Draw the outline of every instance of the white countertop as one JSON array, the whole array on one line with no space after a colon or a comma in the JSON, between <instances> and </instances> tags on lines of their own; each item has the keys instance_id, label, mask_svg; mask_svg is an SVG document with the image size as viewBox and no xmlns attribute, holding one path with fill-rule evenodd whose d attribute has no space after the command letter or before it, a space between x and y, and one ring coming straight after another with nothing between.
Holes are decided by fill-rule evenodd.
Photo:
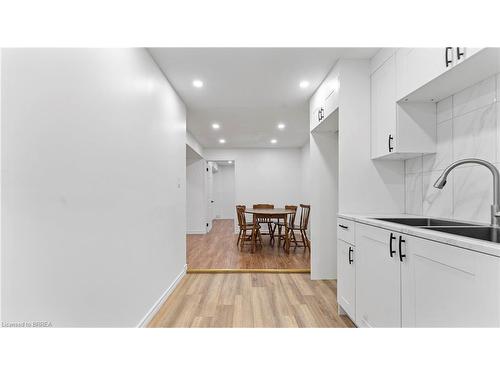
<instances>
[{"instance_id":1,"label":"white countertop","mask_svg":"<svg viewBox=\"0 0 500 375\"><path fill-rule=\"evenodd\" d=\"M386 229L446 244L495 256L500 257L500 244L452 234L416 227L374 219L375 218L424 218L424 216L401 214L350 214L338 213L338 217L345 219ZM451 219L435 218L441 220L449 220ZM460 222L468 223L465 220ZM488 226L480 223L481 226Z\"/></svg>"}]
</instances>

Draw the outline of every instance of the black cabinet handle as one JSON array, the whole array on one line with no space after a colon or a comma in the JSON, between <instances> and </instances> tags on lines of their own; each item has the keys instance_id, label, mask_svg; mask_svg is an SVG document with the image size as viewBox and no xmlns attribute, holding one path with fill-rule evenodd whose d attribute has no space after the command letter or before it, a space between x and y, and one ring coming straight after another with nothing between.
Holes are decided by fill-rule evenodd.
<instances>
[{"instance_id":1,"label":"black cabinet handle","mask_svg":"<svg viewBox=\"0 0 500 375\"><path fill-rule=\"evenodd\" d=\"M352 252L353 254L353 250L350 246L349 249L348 258L349 264L352 264L353 260L351 257Z\"/></svg>"},{"instance_id":2,"label":"black cabinet handle","mask_svg":"<svg viewBox=\"0 0 500 375\"><path fill-rule=\"evenodd\" d=\"M343 229L348 229L348 226L343 225L339 224L338 226Z\"/></svg>"},{"instance_id":3,"label":"black cabinet handle","mask_svg":"<svg viewBox=\"0 0 500 375\"><path fill-rule=\"evenodd\" d=\"M445 52L445 59L446 67L448 67L452 62L452 57L450 56L450 52L452 52L453 47L446 47Z\"/></svg>"},{"instance_id":4,"label":"black cabinet handle","mask_svg":"<svg viewBox=\"0 0 500 375\"><path fill-rule=\"evenodd\" d=\"M397 239L396 238L393 234L394 233L390 233L390 238L389 247L390 253L390 257L393 257L396 252L397 251L393 250L393 240Z\"/></svg>"},{"instance_id":5,"label":"black cabinet handle","mask_svg":"<svg viewBox=\"0 0 500 375\"><path fill-rule=\"evenodd\" d=\"M461 52L461 48L459 47L457 47L456 50L457 56L457 60L459 60L463 57L461 56L464 56L464 52Z\"/></svg>"},{"instance_id":6,"label":"black cabinet handle","mask_svg":"<svg viewBox=\"0 0 500 375\"><path fill-rule=\"evenodd\" d=\"M319 108L318 112L318 116L316 117L318 117L318 121L321 121L321 111Z\"/></svg>"},{"instance_id":7,"label":"black cabinet handle","mask_svg":"<svg viewBox=\"0 0 500 375\"><path fill-rule=\"evenodd\" d=\"M402 243L403 243L407 242L401 237L403 236L399 236L399 257L401 262L403 262L403 258L407 257L406 256L406 255L402 253Z\"/></svg>"},{"instance_id":8,"label":"black cabinet handle","mask_svg":"<svg viewBox=\"0 0 500 375\"><path fill-rule=\"evenodd\" d=\"M393 148L391 140L392 141L394 139L392 135L390 134L389 133L388 140L388 148L389 152L392 152L394 148Z\"/></svg>"}]
</instances>

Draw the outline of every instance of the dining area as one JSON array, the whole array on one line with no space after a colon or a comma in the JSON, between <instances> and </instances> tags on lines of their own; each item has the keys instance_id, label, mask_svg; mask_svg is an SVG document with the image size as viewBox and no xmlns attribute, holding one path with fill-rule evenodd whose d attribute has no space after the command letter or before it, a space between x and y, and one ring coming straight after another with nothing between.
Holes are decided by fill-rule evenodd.
<instances>
[{"instance_id":1,"label":"dining area","mask_svg":"<svg viewBox=\"0 0 500 375\"><path fill-rule=\"evenodd\" d=\"M291 248L295 252L297 248L302 248L304 253L310 253L311 249L311 244L308 233L311 206L306 204L294 205L286 205L283 207L277 207L273 204L265 203L258 203L248 207L244 205L236 205L236 210L239 233L238 231L237 244L240 251L247 251L253 254L261 249L265 246L264 237L268 245L278 251L282 248L285 254L290 254Z\"/></svg>"}]
</instances>

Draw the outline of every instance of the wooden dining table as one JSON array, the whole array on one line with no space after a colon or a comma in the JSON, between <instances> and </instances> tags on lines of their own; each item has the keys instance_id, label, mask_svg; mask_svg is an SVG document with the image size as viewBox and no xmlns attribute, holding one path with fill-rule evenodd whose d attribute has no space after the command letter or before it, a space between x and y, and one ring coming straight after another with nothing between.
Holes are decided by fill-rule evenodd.
<instances>
[{"instance_id":1,"label":"wooden dining table","mask_svg":"<svg viewBox=\"0 0 500 375\"><path fill-rule=\"evenodd\" d=\"M256 248L257 240L257 233L258 223L259 219L283 219L285 228L285 252L289 254L290 244L290 240L288 236L288 215L296 213L296 211L294 210L282 208L268 208L264 209L260 208L247 208L244 212L253 215L252 245L252 252L254 252Z\"/></svg>"}]
</instances>

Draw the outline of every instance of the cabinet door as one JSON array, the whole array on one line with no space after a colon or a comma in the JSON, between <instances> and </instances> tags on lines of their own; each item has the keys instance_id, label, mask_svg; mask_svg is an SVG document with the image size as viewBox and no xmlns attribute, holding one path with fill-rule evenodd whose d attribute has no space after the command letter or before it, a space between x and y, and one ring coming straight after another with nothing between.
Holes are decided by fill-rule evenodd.
<instances>
[{"instance_id":1,"label":"cabinet door","mask_svg":"<svg viewBox=\"0 0 500 375\"><path fill-rule=\"evenodd\" d=\"M458 47L455 47L455 58L454 65L457 65L481 50L482 48L459 47Z\"/></svg>"},{"instance_id":2,"label":"cabinet door","mask_svg":"<svg viewBox=\"0 0 500 375\"><path fill-rule=\"evenodd\" d=\"M324 107L318 107L313 110L313 111L311 119L312 127L310 128L312 128L316 127L320 122L321 124L322 118L321 119L322 112L321 112L323 108Z\"/></svg>"},{"instance_id":3,"label":"cabinet door","mask_svg":"<svg viewBox=\"0 0 500 375\"><path fill-rule=\"evenodd\" d=\"M326 97L324 105L324 117L325 119L336 110L339 106L339 94L338 89L334 88L332 92Z\"/></svg>"},{"instance_id":4,"label":"cabinet door","mask_svg":"<svg viewBox=\"0 0 500 375\"><path fill-rule=\"evenodd\" d=\"M355 247L341 240L338 240L337 253L337 299L338 303L352 320L355 321Z\"/></svg>"},{"instance_id":5,"label":"cabinet door","mask_svg":"<svg viewBox=\"0 0 500 375\"><path fill-rule=\"evenodd\" d=\"M395 238L397 233L371 226L357 223L355 232L356 240L356 324L360 327L401 327L400 261L396 253L391 256L390 251L390 237L392 233ZM396 250L396 240L392 240L394 250Z\"/></svg>"},{"instance_id":6,"label":"cabinet door","mask_svg":"<svg viewBox=\"0 0 500 375\"><path fill-rule=\"evenodd\" d=\"M500 259L492 256L406 235L406 255L401 266L402 280L402 322L404 327L498 327L500 323Z\"/></svg>"},{"instance_id":7,"label":"cabinet door","mask_svg":"<svg viewBox=\"0 0 500 375\"><path fill-rule=\"evenodd\" d=\"M372 153L373 158L389 154L396 151L396 127L396 76L395 57L393 56L371 75L371 131Z\"/></svg>"},{"instance_id":8,"label":"cabinet door","mask_svg":"<svg viewBox=\"0 0 500 375\"><path fill-rule=\"evenodd\" d=\"M397 85L397 101L401 100L407 95L429 82L443 73L448 69L452 67L454 59L455 47L448 51L448 56L452 62L446 66L446 48L400 48L396 53Z\"/></svg>"}]
</instances>

